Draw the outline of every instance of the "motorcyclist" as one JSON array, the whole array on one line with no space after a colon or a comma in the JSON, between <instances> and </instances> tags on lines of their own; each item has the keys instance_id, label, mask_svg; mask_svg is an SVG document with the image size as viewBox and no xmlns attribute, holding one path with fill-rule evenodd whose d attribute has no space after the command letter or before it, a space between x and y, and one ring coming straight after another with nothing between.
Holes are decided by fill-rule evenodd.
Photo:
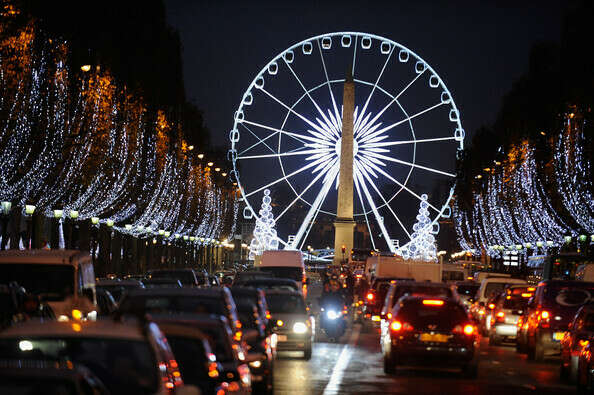
<instances>
[{"instance_id":1,"label":"motorcyclist","mask_svg":"<svg viewBox=\"0 0 594 395\"><path fill-rule=\"evenodd\" d=\"M346 322L345 317L341 315L345 306L345 302L342 285L338 279L338 276L334 276L328 281L329 291L323 293L320 299L320 307L322 308L321 325L322 329L326 330L328 325L331 323L334 325L339 325L339 335L337 339L346 329ZM327 315L329 311L333 311L337 316L331 320Z\"/></svg>"}]
</instances>

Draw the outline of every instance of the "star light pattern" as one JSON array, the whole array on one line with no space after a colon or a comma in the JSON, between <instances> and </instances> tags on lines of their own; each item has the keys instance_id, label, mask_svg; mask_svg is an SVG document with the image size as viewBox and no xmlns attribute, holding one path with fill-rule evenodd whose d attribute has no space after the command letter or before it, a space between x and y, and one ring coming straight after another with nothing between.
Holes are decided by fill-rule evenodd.
<instances>
[{"instance_id":1,"label":"star light pattern","mask_svg":"<svg viewBox=\"0 0 594 395\"><path fill-rule=\"evenodd\" d=\"M365 87L369 93L364 95L354 114L354 149L353 172L355 196L362 210L354 216L363 216L368 226L373 248L386 248L376 244L370 222L374 218L389 251L396 253L398 248L384 222L383 215L391 215L409 243L413 233L400 217L393 199L402 192L422 201L420 194L414 191L408 182L413 170L418 173L450 180L456 175L433 165L422 165L415 160L416 150L428 143L454 142L457 147L450 151L444 148L443 152L453 158L457 149L462 149L464 136L458 111L449 91L435 71L414 52L390 40L369 34L348 32L330 34L311 38L295 45L277 56L263 68L247 90L235 115L235 125L230 133L231 149L228 153L234 164L235 172L246 206L245 217L259 217L250 203L250 197L281 182L287 182L295 195L294 200L278 204L284 208L275 217L278 224L299 200L309 206L292 241L279 239L286 249L302 249L319 213L336 215L321 208L330 191L338 187L342 125L342 112L332 89L332 85L342 86L345 78L331 79L327 64L333 48L346 48L353 53L352 70L355 84ZM241 182L238 169L241 161L257 161L277 157L283 176L263 185L251 187ZM432 117L432 110L449 107L449 116L439 137L416 138L413 123L419 117ZM426 80L430 89L437 89L437 101L408 114L401 102L410 87L417 85ZM326 81L308 88L297 66L297 54L319 57ZM293 103L287 103L266 87L281 71L285 71L303 94ZM415 76L396 89L387 89L379 83L390 64L406 64L411 61ZM287 111L281 126L271 126L268 121L253 119L251 109L259 104L272 105L271 109ZM371 81L364 79L355 66L357 59L365 53L381 57L381 67ZM427 202L432 225L440 218L450 216L449 201L454 190L441 208ZM412 160L398 157L390 148L399 146L412 147ZM296 106L302 101L307 104L311 103L315 116L306 118ZM285 169L281 160L288 157L301 161L302 165L295 170ZM404 139L393 131L400 125L410 128L411 138ZM372 101L373 95L387 97L387 103L376 110ZM328 88L327 102L314 99L314 93ZM387 122L381 116L396 111L400 115L400 120ZM389 164L402 165L404 177L395 175ZM303 125L297 130L286 122L290 115ZM240 136L244 133L256 143L242 145ZM386 182L395 192L387 195L381 188ZM296 176L309 178L308 182L295 184ZM281 144L283 138L294 146L289 149ZM261 154L257 149L264 149L267 153Z\"/></svg>"}]
</instances>

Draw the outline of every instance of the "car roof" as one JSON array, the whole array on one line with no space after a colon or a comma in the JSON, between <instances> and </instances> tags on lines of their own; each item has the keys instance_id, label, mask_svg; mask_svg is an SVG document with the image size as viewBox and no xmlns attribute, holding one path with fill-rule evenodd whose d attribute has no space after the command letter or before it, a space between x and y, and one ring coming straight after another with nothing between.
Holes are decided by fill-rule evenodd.
<instances>
[{"instance_id":1,"label":"car roof","mask_svg":"<svg viewBox=\"0 0 594 395\"><path fill-rule=\"evenodd\" d=\"M151 320L155 321L159 326L163 323L167 323L183 325L191 325L199 327L229 325L228 319L224 315L210 314L195 314L182 313L178 314L165 314L151 315Z\"/></svg>"},{"instance_id":2,"label":"car roof","mask_svg":"<svg viewBox=\"0 0 594 395\"><path fill-rule=\"evenodd\" d=\"M139 280L125 279L121 280L100 280L96 281L96 286L119 286L117 285L125 286L129 285L142 287L143 283Z\"/></svg>"},{"instance_id":3,"label":"car roof","mask_svg":"<svg viewBox=\"0 0 594 395\"><path fill-rule=\"evenodd\" d=\"M137 322L119 322L112 320L106 319L104 320L79 322L77 321L44 321L32 320L16 324L5 329L0 334L0 338L9 338L29 336L36 337L87 337L114 338L132 340L142 340L145 338L141 327Z\"/></svg>"},{"instance_id":4,"label":"car roof","mask_svg":"<svg viewBox=\"0 0 594 395\"><path fill-rule=\"evenodd\" d=\"M52 250L33 249L29 250L8 250L0 251L0 263L33 263L46 264L69 264L84 261L91 261L91 258L88 252L84 252L77 250Z\"/></svg>"},{"instance_id":5,"label":"car roof","mask_svg":"<svg viewBox=\"0 0 594 395\"><path fill-rule=\"evenodd\" d=\"M136 289L129 290L127 293L128 297L145 296L189 296L212 297L221 297L229 291L224 288L209 287L207 288L158 288Z\"/></svg>"},{"instance_id":6,"label":"car roof","mask_svg":"<svg viewBox=\"0 0 594 395\"><path fill-rule=\"evenodd\" d=\"M287 284L296 285L297 281L285 278L276 278L272 277L274 278L269 278L251 279L240 282L248 285L252 283L272 283Z\"/></svg>"},{"instance_id":7,"label":"car roof","mask_svg":"<svg viewBox=\"0 0 594 395\"><path fill-rule=\"evenodd\" d=\"M235 285L229 288L229 289L233 296L235 294L240 295L238 294L245 295L249 295L251 296L263 294L263 290L259 289L261 288L247 286L239 285Z\"/></svg>"},{"instance_id":8,"label":"car roof","mask_svg":"<svg viewBox=\"0 0 594 395\"><path fill-rule=\"evenodd\" d=\"M207 339L207 335L195 327L187 325L180 325L177 321L173 320L159 320L158 317L151 317L154 322L156 322L159 327L166 337L169 336L178 336L203 340Z\"/></svg>"},{"instance_id":9,"label":"car roof","mask_svg":"<svg viewBox=\"0 0 594 395\"><path fill-rule=\"evenodd\" d=\"M303 296L299 291L280 289L268 289L264 290L265 295L293 295L303 297Z\"/></svg>"}]
</instances>

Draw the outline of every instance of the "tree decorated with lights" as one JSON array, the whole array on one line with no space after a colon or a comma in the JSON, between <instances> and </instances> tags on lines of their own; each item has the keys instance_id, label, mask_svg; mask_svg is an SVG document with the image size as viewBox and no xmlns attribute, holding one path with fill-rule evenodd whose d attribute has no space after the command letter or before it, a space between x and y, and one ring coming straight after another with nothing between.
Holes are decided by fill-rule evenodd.
<instances>
[{"instance_id":1,"label":"tree decorated with lights","mask_svg":"<svg viewBox=\"0 0 594 395\"><path fill-rule=\"evenodd\" d=\"M428 203L428 196L424 193L421 197L419 212L416 217L417 221L413 226L413 232L410 243L402 249L401 253L403 258L406 259L429 261L433 262L437 260L435 238L431 232L432 230L431 219L429 218Z\"/></svg>"},{"instance_id":2,"label":"tree decorated with lights","mask_svg":"<svg viewBox=\"0 0 594 395\"><path fill-rule=\"evenodd\" d=\"M265 189L261 207L259 211L259 216L256 221L254 232L254 237L251 242L250 247L249 259L252 260L257 256L262 254L266 250L274 250L278 249L279 243L276 230L274 229L275 225L274 216L272 212L270 192L268 189Z\"/></svg>"}]
</instances>

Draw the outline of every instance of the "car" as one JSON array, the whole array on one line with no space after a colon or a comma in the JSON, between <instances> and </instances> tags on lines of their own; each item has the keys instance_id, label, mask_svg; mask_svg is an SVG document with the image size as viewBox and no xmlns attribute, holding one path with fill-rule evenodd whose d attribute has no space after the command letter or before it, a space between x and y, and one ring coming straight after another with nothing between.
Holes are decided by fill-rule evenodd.
<instances>
[{"instance_id":1,"label":"car","mask_svg":"<svg viewBox=\"0 0 594 395\"><path fill-rule=\"evenodd\" d=\"M303 351L305 361L311 359L313 339L315 334L315 321L308 311L302 294L299 292L284 290L266 290L265 293L267 304L271 315L270 324L273 331L277 336L276 351Z\"/></svg>"},{"instance_id":2,"label":"car","mask_svg":"<svg viewBox=\"0 0 594 395\"><path fill-rule=\"evenodd\" d=\"M97 305L97 316L102 317L107 316L113 313L117 308L117 304L115 300L109 291L104 289L96 289Z\"/></svg>"},{"instance_id":3,"label":"car","mask_svg":"<svg viewBox=\"0 0 594 395\"><path fill-rule=\"evenodd\" d=\"M527 306L529 300L533 295L535 287L524 285L512 285L507 288L494 303L494 307L491 311L489 322L489 328L488 333L490 345L498 345L505 341L515 341L517 336L517 323Z\"/></svg>"},{"instance_id":4,"label":"car","mask_svg":"<svg viewBox=\"0 0 594 395\"><path fill-rule=\"evenodd\" d=\"M180 280L176 279L162 278L152 278L150 279L145 279L142 281L144 288L182 288L183 286Z\"/></svg>"},{"instance_id":5,"label":"car","mask_svg":"<svg viewBox=\"0 0 594 395\"><path fill-rule=\"evenodd\" d=\"M470 308L470 311L474 319L479 323L479 327L483 333L487 334L488 332L490 323L487 319L495 305L493 300L503 292L506 286L515 284L522 285L528 284L525 280L522 279L512 278L508 276L504 277L497 273L488 273L488 276L483 279L476 295L474 302Z\"/></svg>"},{"instance_id":6,"label":"car","mask_svg":"<svg viewBox=\"0 0 594 395\"><path fill-rule=\"evenodd\" d=\"M473 302L476 297L476 294L481 284L471 281L457 281L454 286L456 291L459 296L461 302L468 308L472 305Z\"/></svg>"},{"instance_id":7,"label":"car","mask_svg":"<svg viewBox=\"0 0 594 395\"><path fill-rule=\"evenodd\" d=\"M246 395L252 393L251 386L251 374L248 365L249 361L246 355L245 351L240 342L236 341L229 323L228 319L221 315L211 314L203 314L199 315L187 314L178 314L174 315L159 315L154 317L157 323L161 325L168 323L174 324L196 329L209 336L210 345L222 369L219 373L219 378L221 394L231 394Z\"/></svg>"},{"instance_id":8,"label":"car","mask_svg":"<svg viewBox=\"0 0 594 395\"><path fill-rule=\"evenodd\" d=\"M396 372L398 366L414 365L412 366L460 367L464 375L471 378L476 377L478 369L478 336L477 329L464 308L458 301L446 298L439 298L423 296L405 296L400 299L391 312L392 317L389 322L389 330L381 335L381 346L383 358L384 372L389 375Z\"/></svg>"},{"instance_id":9,"label":"car","mask_svg":"<svg viewBox=\"0 0 594 395\"><path fill-rule=\"evenodd\" d=\"M111 280L107 279L108 280L98 280L96 283L96 290L103 289L109 291L113 297L116 302L120 302L123 292L124 292L130 289L144 288L144 284L140 280L128 279L120 280L122 279L115 279Z\"/></svg>"},{"instance_id":10,"label":"car","mask_svg":"<svg viewBox=\"0 0 594 395\"><path fill-rule=\"evenodd\" d=\"M303 284L307 283L306 282L305 267L302 254L300 251L290 250L267 250L263 252L259 261L255 266L260 271L270 273L275 277L280 278L288 278Z\"/></svg>"},{"instance_id":11,"label":"car","mask_svg":"<svg viewBox=\"0 0 594 395\"><path fill-rule=\"evenodd\" d=\"M56 362L69 361L75 365L83 365L98 377L112 395L126 395L139 393L160 395L189 392L197 393L197 389L190 386L182 391L183 381L180 376L177 364L164 336L155 323L149 321L135 320L51 321L46 322L28 321L6 329L0 333L0 360L39 360Z\"/></svg>"},{"instance_id":12,"label":"car","mask_svg":"<svg viewBox=\"0 0 594 395\"><path fill-rule=\"evenodd\" d=\"M91 394L98 395L109 395L107 388L89 369L81 365L74 365L69 361L58 362L54 361L0 360L0 394L51 394L87 395Z\"/></svg>"},{"instance_id":13,"label":"car","mask_svg":"<svg viewBox=\"0 0 594 395\"><path fill-rule=\"evenodd\" d=\"M268 278L266 279L254 279L243 282L236 283L237 286L258 288L265 289L282 289L301 292L303 287L295 281L290 279L278 278Z\"/></svg>"},{"instance_id":14,"label":"car","mask_svg":"<svg viewBox=\"0 0 594 395\"><path fill-rule=\"evenodd\" d=\"M204 272L200 271L196 272L194 269L188 268L178 269L157 269L149 270L146 277L149 279L160 279L164 278L169 279L176 279L180 281L184 287L188 287L209 286L208 276Z\"/></svg>"},{"instance_id":15,"label":"car","mask_svg":"<svg viewBox=\"0 0 594 395\"><path fill-rule=\"evenodd\" d=\"M589 282L565 280L546 280L539 283L534 296L528 304L526 317L524 321L526 342L525 346L529 359L540 361L551 355L559 355L561 351L560 341L564 337L570 323L581 306L589 302L594 297L594 282Z\"/></svg>"},{"instance_id":16,"label":"car","mask_svg":"<svg viewBox=\"0 0 594 395\"><path fill-rule=\"evenodd\" d=\"M223 371L221 363L217 361L216 355L211 348L212 340L210 336L199 330L197 327L189 325L180 325L166 317L161 320L159 316L152 316L151 319L155 321L167 338L168 343L172 350L179 367L182 379L186 385L189 384L197 386L203 394L224 394L225 392L221 385L221 375Z\"/></svg>"},{"instance_id":17,"label":"car","mask_svg":"<svg viewBox=\"0 0 594 395\"><path fill-rule=\"evenodd\" d=\"M132 290L125 295L118 307L118 314L130 314L141 316L147 314L183 313L192 314L216 314L224 316L229 320L235 339L240 342L242 337L241 324L238 318L237 310L230 291L226 288L208 287L210 288L161 288Z\"/></svg>"},{"instance_id":18,"label":"car","mask_svg":"<svg viewBox=\"0 0 594 395\"><path fill-rule=\"evenodd\" d=\"M577 381L578 367L578 361L582 348L589 343L590 339L594 338L594 305L589 304L584 306L579 309L572 322L569 324L568 329L560 343L561 351L561 362L560 373L561 379L573 383Z\"/></svg>"},{"instance_id":19,"label":"car","mask_svg":"<svg viewBox=\"0 0 594 395\"><path fill-rule=\"evenodd\" d=\"M386 295L393 281L395 282L398 280L390 279L375 279L367 292L363 306L363 316L366 320L363 322L375 326L379 326L381 320L380 315Z\"/></svg>"},{"instance_id":20,"label":"car","mask_svg":"<svg viewBox=\"0 0 594 395\"><path fill-rule=\"evenodd\" d=\"M594 338L589 338L584 344L580 351L578 358L576 379L577 391L578 394L592 394L594 390Z\"/></svg>"},{"instance_id":21,"label":"car","mask_svg":"<svg viewBox=\"0 0 594 395\"><path fill-rule=\"evenodd\" d=\"M412 295L420 295L434 297L444 297L458 300L457 299L457 294L450 286L444 283L419 282L407 280L402 281L392 280L384 298L382 307L379 314L380 318L380 324L381 332L385 332L388 330L389 322L391 319L391 312L398 301L401 297L407 294Z\"/></svg>"},{"instance_id":22,"label":"car","mask_svg":"<svg viewBox=\"0 0 594 395\"><path fill-rule=\"evenodd\" d=\"M268 323L266 316L267 307L264 292L260 289L244 287L232 287L230 290L235 301L242 327L246 333L245 337L248 347L248 357L250 360L249 366L252 373L252 382L255 392L260 393L273 393L273 368L276 349ZM248 331L253 332L248 335Z\"/></svg>"}]
</instances>

